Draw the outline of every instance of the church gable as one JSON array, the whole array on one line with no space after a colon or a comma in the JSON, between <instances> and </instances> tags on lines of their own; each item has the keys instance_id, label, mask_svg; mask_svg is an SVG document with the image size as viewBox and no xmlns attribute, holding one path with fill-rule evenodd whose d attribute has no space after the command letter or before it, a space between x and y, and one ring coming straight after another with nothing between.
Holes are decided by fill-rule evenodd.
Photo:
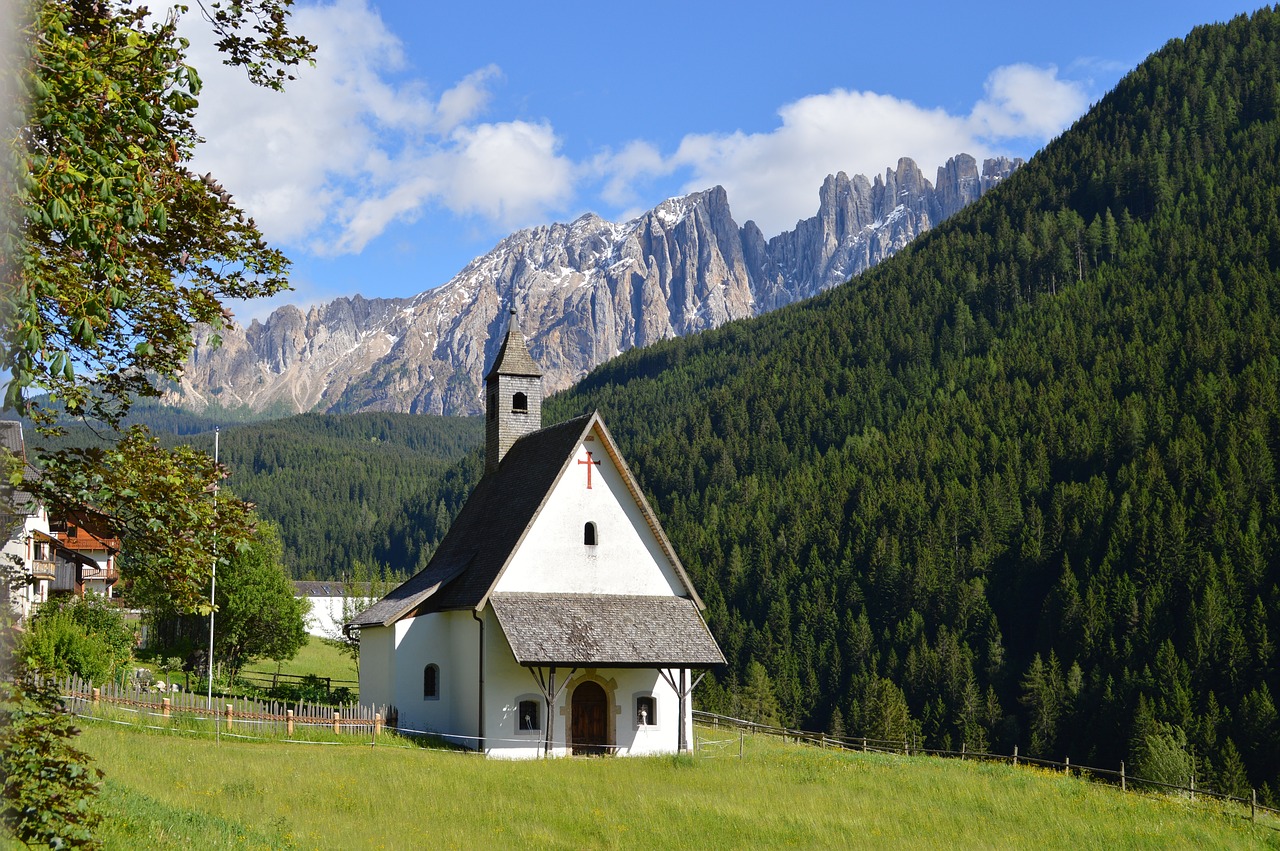
<instances>
[{"instance_id":1,"label":"church gable","mask_svg":"<svg viewBox=\"0 0 1280 851\"><path fill-rule=\"evenodd\" d=\"M590 427L580 438L493 590L497 593L552 593L679 596L692 595L655 520L641 501L636 487L603 425L594 417Z\"/></svg>"}]
</instances>

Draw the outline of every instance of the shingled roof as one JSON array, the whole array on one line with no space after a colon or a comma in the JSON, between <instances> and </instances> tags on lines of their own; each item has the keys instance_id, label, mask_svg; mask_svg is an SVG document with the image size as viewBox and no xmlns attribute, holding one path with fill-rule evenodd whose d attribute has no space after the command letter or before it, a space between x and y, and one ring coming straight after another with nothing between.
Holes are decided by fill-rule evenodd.
<instances>
[{"instance_id":1,"label":"shingled roof","mask_svg":"<svg viewBox=\"0 0 1280 851\"><path fill-rule=\"evenodd\" d=\"M541 377L543 373L528 351L523 335L516 322L513 310L510 326L492 366L485 376L486 381L492 376L500 374L535 377Z\"/></svg>"},{"instance_id":2,"label":"shingled roof","mask_svg":"<svg viewBox=\"0 0 1280 851\"><path fill-rule=\"evenodd\" d=\"M702 606L671 545L598 415L592 413L534 432L516 440L496 471L483 477L425 568L351 621L352 626L387 626L405 617L439 610L482 609L501 575L565 469L572 462L579 444L591 429L599 429L604 444L640 506L694 607Z\"/></svg>"},{"instance_id":3,"label":"shingled roof","mask_svg":"<svg viewBox=\"0 0 1280 851\"><path fill-rule=\"evenodd\" d=\"M496 616L519 664L524 665L639 667L703 667L726 663L693 601L687 598L626 595L507 593L490 596Z\"/></svg>"},{"instance_id":4,"label":"shingled roof","mask_svg":"<svg viewBox=\"0 0 1280 851\"><path fill-rule=\"evenodd\" d=\"M35 481L39 475L38 470L27 461L22 424L18 421L0 421L0 454L6 452L22 460L24 471L24 478L28 481ZM0 512L11 518L23 515L30 516L34 515L40 510L32 493L25 487L14 488L6 483L0 486ZM8 533L12 531L12 520L8 520L4 531Z\"/></svg>"}]
</instances>

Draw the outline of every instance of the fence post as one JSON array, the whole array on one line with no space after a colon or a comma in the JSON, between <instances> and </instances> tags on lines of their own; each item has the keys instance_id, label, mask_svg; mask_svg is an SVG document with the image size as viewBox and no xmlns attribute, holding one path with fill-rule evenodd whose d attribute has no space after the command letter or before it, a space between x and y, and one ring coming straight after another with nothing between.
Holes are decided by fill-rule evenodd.
<instances>
[{"instance_id":1,"label":"fence post","mask_svg":"<svg viewBox=\"0 0 1280 851\"><path fill-rule=\"evenodd\" d=\"M1120 773L1121 785L1122 791L1126 791L1126 781L1125 764L1123 759L1120 764Z\"/></svg>"},{"instance_id":2,"label":"fence post","mask_svg":"<svg viewBox=\"0 0 1280 851\"><path fill-rule=\"evenodd\" d=\"M229 733L233 728L233 704L227 704L225 710L226 729Z\"/></svg>"},{"instance_id":3,"label":"fence post","mask_svg":"<svg viewBox=\"0 0 1280 851\"><path fill-rule=\"evenodd\" d=\"M99 704L100 698L100 688L96 687L92 687L92 703L95 707Z\"/></svg>"},{"instance_id":4,"label":"fence post","mask_svg":"<svg viewBox=\"0 0 1280 851\"><path fill-rule=\"evenodd\" d=\"M739 730L740 736L740 742L739 755L740 761L743 757L744 753L744 732L741 727Z\"/></svg>"},{"instance_id":5,"label":"fence post","mask_svg":"<svg viewBox=\"0 0 1280 851\"><path fill-rule=\"evenodd\" d=\"M1018 746L1015 744L1013 751L1013 765L1016 766L1018 765Z\"/></svg>"},{"instance_id":6,"label":"fence post","mask_svg":"<svg viewBox=\"0 0 1280 851\"><path fill-rule=\"evenodd\" d=\"M166 697L162 699L162 717L169 718L171 714L171 699Z\"/></svg>"},{"instance_id":7,"label":"fence post","mask_svg":"<svg viewBox=\"0 0 1280 851\"><path fill-rule=\"evenodd\" d=\"M380 735L382 731L383 721L381 713L375 713L374 720L374 734L375 738Z\"/></svg>"},{"instance_id":8,"label":"fence post","mask_svg":"<svg viewBox=\"0 0 1280 851\"><path fill-rule=\"evenodd\" d=\"M333 732L337 735L340 731L340 713L337 711L333 711Z\"/></svg>"},{"instance_id":9,"label":"fence post","mask_svg":"<svg viewBox=\"0 0 1280 851\"><path fill-rule=\"evenodd\" d=\"M1189 782L1190 798L1193 802L1195 799L1195 781L1194 770L1190 775Z\"/></svg>"},{"instance_id":10,"label":"fence post","mask_svg":"<svg viewBox=\"0 0 1280 851\"><path fill-rule=\"evenodd\" d=\"M1251 789L1251 821L1256 823L1256 789Z\"/></svg>"},{"instance_id":11,"label":"fence post","mask_svg":"<svg viewBox=\"0 0 1280 851\"><path fill-rule=\"evenodd\" d=\"M290 709L286 711L286 729L288 737L292 737L294 733L294 710Z\"/></svg>"},{"instance_id":12,"label":"fence post","mask_svg":"<svg viewBox=\"0 0 1280 851\"><path fill-rule=\"evenodd\" d=\"M867 750L867 737L863 736L861 742L861 749L864 754Z\"/></svg>"},{"instance_id":13,"label":"fence post","mask_svg":"<svg viewBox=\"0 0 1280 851\"><path fill-rule=\"evenodd\" d=\"M910 754L908 739L904 737L904 755L909 756Z\"/></svg>"},{"instance_id":14,"label":"fence post","mask_svg":"<svg viewBox=\"0 0 1280 851\"><path fill-rule=\"evenodd\" d=\"M1069 777L1071 773L1070 760L1069 756L1065 756L1065 772Z\"/></svg>"},{"instance_id":15,"label":"fence post","mask_svg":"<svg viewBox=\"0 0 1280 851\"><path fill-rule=\"evenodd\" d=\"M960 757L963 761L965 758L967 746L967 742L962 742L962 749L961 747Z\"/></svg>"}]
</instances>

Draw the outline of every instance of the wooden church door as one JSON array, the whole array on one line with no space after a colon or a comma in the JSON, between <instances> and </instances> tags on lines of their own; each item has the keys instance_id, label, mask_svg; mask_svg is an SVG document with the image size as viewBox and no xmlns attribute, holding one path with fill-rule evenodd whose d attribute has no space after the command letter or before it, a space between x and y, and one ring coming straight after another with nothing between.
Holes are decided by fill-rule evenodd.
<instances>
[{"instance_id":1,"label":"wooden church door","mask_svg":"<svg viewBox=\"0 0 1280 851\"><path fill-rule=\"evenodd\" d=\"M572 749L574 754L600 754L608 752L607 715L607 697L604 690L597 682L585 681L574 690L571 703Z\"/></svg>"}]
</instances>

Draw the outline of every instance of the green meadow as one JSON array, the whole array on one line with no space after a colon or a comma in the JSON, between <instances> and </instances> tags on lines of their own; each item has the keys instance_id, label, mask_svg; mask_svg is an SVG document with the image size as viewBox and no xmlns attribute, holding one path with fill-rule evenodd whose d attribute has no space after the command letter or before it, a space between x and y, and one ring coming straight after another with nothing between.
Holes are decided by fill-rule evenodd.
<instances>
[{"instance_id":1,"label":"green meadow","mask_svg":"<svg viewBox=\"0 0 1280 851\"><path fill-rule=\"evenodd\" d=\"M487 760L471 754L418 748L388 735L379 744L254 742L157 732L85 718L80 743L108 775L100 800L107 819L102 835L109 848L375 848L831 848L1280 848L1280 819L1250 822L1247 809L1198 799L1129 793L1055 772L996 764L825 750L759 737L745 737L741 759L737 735L701 729L702 748L696 756L653 758L575 758L522 762Z\"/></svg>"}]
</instances>

